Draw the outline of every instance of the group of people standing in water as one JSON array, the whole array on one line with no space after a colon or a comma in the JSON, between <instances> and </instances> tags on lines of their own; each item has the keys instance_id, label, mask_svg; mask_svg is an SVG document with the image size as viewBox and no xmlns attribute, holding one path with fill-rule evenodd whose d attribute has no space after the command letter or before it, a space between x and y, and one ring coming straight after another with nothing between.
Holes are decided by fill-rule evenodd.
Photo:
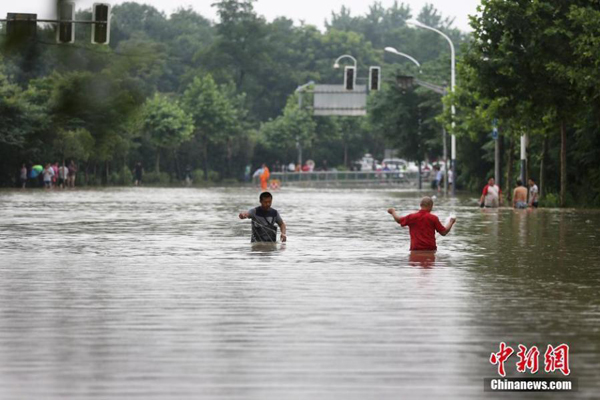
<instances>
[{"instance_id":1,"label":"group of people standing in water","mask_svg":"<svg viewBox=\"0 0 600 400\"><path fill-rule=\"evenodd\" d=\"M52 164L48 163L43 167L42 165L33 165L29 167L24 162L19 172L19 183L21 188L25 189L28 185L33 186L42 186L46 189L58 188L62 189L75 187L76 174L78 169L74 161L70 161L68 167L64 161L61 166L58 162Z\"/></svg>"},{"instance_id":2,"label":"group of people standing in water","mask_svg":"<svg viewBox=\"0 0 600 400\"><path fill-rule=\"evenodd\" d=\"M438 217L432 213L434 203L431 197L426 196L420 200L420 211L403 216L398 215L395 209L390 207L387 211L399 225L409 228L411 241L410 251L437 251L436 232L443 236L449 234L456 221L456 217L450 217L445 226L441 223ZM281 228L281 242L287 242L287 227L278 211L272 208L273 195L268 192L262 192L259 197L260 206L251 209L246 212L239 213L239 219L252 219L252 231L251 242L258 242L275 243L277 239L277 228ZM537 185L533 179L529 179L529 192L519 179L513 194L513 207L521 209L529 207L537 207L539 194ZM494 178L490 178L484 189L479 201L481 207L498 207L502 205L501 189L495 183ZM262 175L269 175L268 169L263 164L263 170L258 174L263 182ZM267 185L261 185L263 191Z\"/></svg>"},{"instance_id":3,"label":"group of people standing in water","mask_svg":"<svg viewBox=\"0 0 600 400\"><path fill-rule=\"evenodd\" d=\"M517 180L517 185L513 192L512 201L512 206L517 209L525 209L529 207L537 208L539 203L539 190L533 178L528 179L529 192L521 180ZM502 206L502 195L500 187L495 183L495 179L492 177L488 179L488 184L483 189L479 202L481 208L494 208Z\"/></svg>"}]
</instances>

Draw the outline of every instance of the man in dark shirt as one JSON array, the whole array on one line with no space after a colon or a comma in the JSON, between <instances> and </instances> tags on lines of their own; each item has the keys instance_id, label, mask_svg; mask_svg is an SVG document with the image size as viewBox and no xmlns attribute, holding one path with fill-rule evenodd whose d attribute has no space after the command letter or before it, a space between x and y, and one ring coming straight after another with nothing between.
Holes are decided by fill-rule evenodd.
<instances>
[{"instance_id":1,"label":"man in dark shirt","mask_svg":"<svg viewBox=\"0 0 600 400\"><path fill-rule=\"evenodd\" d=\"M259 198L261 206L251 209L247 212L241 212L238 217L241 219L251 218L252 222L252 233L251 242L276 242L277 238L277 228L276 223L281 229L281 241L286 243L286 226L277 210L271 208L272 200L272 195L268 192L262 192Z\"/></svg>"},{"instance_id":2,"label":"man in dark shirt","mask_svg":"<svg viewBox=\"0 0 600 400\"><path fill-rule=\"evenodd\" d=\"M438 217L431 213L433 206L433 200L429 197L423 197L420 204L421 208L418 212L402 217L398 216L393 208L388 209L388 213L392 215L395 221L402 226L408 226L410 231L411 243L410 251L420 250L433 251L437 250L435 235L436 230L444 237L449 233L457 218L451 218L447 226L442 225Z\"/></svg>"}]
</instances>

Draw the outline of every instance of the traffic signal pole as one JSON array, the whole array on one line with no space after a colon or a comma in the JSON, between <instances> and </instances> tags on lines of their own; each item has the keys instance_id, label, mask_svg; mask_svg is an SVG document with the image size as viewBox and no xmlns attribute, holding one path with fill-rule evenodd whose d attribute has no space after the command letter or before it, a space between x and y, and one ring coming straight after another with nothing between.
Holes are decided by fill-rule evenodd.
<instances>
[{"instance_id":1,"label":"traffic signal pole","mask_svg":"<svg viewBox=\"0 0 600 400\"><path fill-rule=\"evenodd\" d=\"M12 26L19 27L34 24L35 28L32 28L32 35L35 36L36 27L37 23L49 23L58 25L57 41L60 43L71 43L74 39L74 30L72 26L70 30L68 24L90 24L93 26L92 33L92 43L97 44L108 44L110 35L110 5L101 3L94 4L93 13L93 20L89 21L77 20L73 19L74 13L74 4L71 2L60 3L64 7L59 10L59 16L61 11L69 14L72 18L64 19L37 19L37 14L9 13L6 19L0 19L0 22L6 22L9 28L7 34L11 35ZM18 31L18 28L13 29Z\"/></svg>"}]
</instances>

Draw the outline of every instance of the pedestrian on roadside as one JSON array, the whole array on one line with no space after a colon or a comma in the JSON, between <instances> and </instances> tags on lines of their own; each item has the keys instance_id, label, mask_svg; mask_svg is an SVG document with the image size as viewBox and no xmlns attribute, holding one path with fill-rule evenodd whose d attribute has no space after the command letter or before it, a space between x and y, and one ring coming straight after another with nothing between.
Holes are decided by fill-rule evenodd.
<instances>
[{"instance_id":1,"label":"pedestrian on roadside","mask_svg":"<svg viewBox=\"0 0 600 400\"><path fill-rule=\"evenodd\" d=\"M22 166L20 170L20 184L22 189L25 189L26 187L28 176L28 170L26 164L22 164Z\"/></svg>"},{"instance_id":2,"label":"pedestrian on roadside","mask_svg":"<svg viewBox=\"0 0 600 400\"><path fill-rule=\"evenodd\" d=\"M73 188L75 187L76 175L78 170L77 166L74 161L75 160L71 160L69 165L68 168L68 176L67 174L68 180L68 185L66 186Z\"/></svg>"},{"instance_id":3,"label":"pedestrian on roadside","mask_svg":"<svg viewBox=\"0 0 600 400\"><path fill-rule=\"evenodd\" d=\"M59 167L58 172L58 186L62 189L64 189L68 184L68 182L67 184L69 168L65 166L65 162L63 159L63 164Z\"/></svg>"},{"instance_id":4,"label":"pedestrian on roadside","mask_svg":"<svg viewBox=\"0 0 600 400\"><path fill-rule=\"evenodd\" d=\"M140 186L142 183L143 176L144 170L141 162L138 161L135 166L134 169L135 179L135 183L134 181L135 186Z\"/></svg>"},{"instance_id":5,"label":"pedestrian on roadside","mask_svg":"<svg viewBox=\"0 0 600 400\"><path fill-rule=\"evenodd\" d=\"M54 162L56 163L52 164L52 167L54 174L52 178L52 186L55 187L57 186L59 166L58 167L58 162Z\"/></svg>"},{"instance_id":6,"label":"pedestrian on roadside","mask_svg":"<svg viewBox=\"0 0 600 400\"><path fill-rule=\"evenodd\" d=\"M52 178L55 176L54 171L51 165L51 164L48 163L42 172L43 178L44 186L46 190L50 190L52 187Z\"/></svg>"}]
</instances>

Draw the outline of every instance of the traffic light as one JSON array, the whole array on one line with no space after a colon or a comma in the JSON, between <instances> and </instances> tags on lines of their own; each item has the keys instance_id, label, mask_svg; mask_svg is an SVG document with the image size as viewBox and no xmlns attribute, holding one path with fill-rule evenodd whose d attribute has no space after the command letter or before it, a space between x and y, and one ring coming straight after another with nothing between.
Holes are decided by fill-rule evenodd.
<instances>
[{"instance_id":1,"label":"traffic light","mask_svg":"<svg viewBox=\"0 0 600 400\"><path fill-rule=\"evenodd\" d=\"M70 22L59 22L57 32L57 43L73 43L75 40L75 30L74 23ZM75 3L73 2L62 1L58 3L58 17L59 21L73 21L75 18Z\"/></svg>"},{"instance_id":2,"label":"traffic light","mask_svg":"<svg viewBox=\"0 0 600 400\"><path fill-rule=\"evenodd\" d=\"M97 3L93 5L93 15L92 36L92 43L97 44L108 44L110 36L110 5L102 3Z\"/></svg>"},{"instance_id":3,"label":"traffic light","mask_svg":"<svg viewBox=\"0 0 600 400\"><path fill-rule=\"evenodd\" d=\"M7 13L7 34L8 38L11 43L21 43L34 40L37 32L37 14L11 13Z\"/></svg>"},{"instance_id":4,"label":"traffic light","mask_svg":"<svg viewBox=\"0 0 600 400\"><path fill-rule=\"evenodd\" d=\"M346 66L345 68L344 81L344 86L346 90L354 90L355 82L355 67L351 66Z\"/></svg>"},{"instance_id":5,"label":"traffic light","mask_svg":"<svg viewBox=\"0 0 600 400\"><path fill-rule=\"evenodd\" d=\"M380 80L381 68L376 66L371 66L369 70L369 90L372 91L376 91L380 90Z\"/></svg>"}]
</instances>

